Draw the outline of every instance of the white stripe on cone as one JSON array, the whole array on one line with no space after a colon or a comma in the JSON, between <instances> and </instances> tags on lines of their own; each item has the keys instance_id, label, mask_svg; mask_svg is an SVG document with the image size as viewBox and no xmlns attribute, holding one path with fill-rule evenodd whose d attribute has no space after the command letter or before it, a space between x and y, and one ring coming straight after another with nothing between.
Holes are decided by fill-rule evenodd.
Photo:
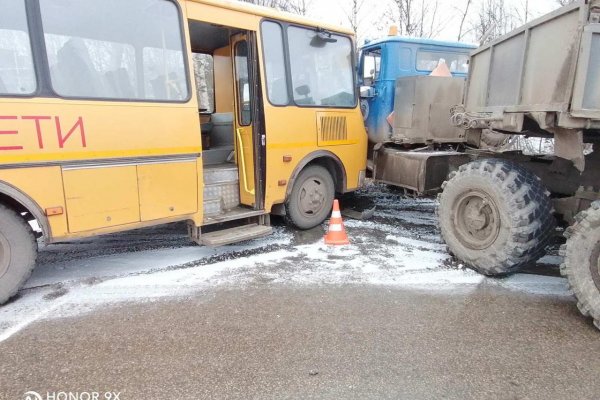
<instances>
[{"instance_id":1,"label":"white stripe on cone","mask_svg":"<svg viewBox=\"0 0 600 400\"><path fill-rule=\"evenodd\" d=\"M331 218L332 217L333 218L341 218L341 212L339 211L334 211L333 210Z\"/></svg>"},{"instance_id":2,"label":"white stripe on cone","mask_svg":"<svg viewBox=\"0 0 600 400\"><path fill-rule=\"evenodd\" d=\"M332 232L341 232L342 230L342 225L340 224L333 224L329 226L329 231Z\"/></svg>"}]
</instances>

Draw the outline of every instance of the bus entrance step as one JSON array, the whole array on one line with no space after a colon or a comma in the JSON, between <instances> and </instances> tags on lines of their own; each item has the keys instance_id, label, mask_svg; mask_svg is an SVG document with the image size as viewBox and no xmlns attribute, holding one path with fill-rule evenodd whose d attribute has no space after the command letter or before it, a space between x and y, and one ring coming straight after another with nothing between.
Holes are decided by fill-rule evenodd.
<instances>
[{"instance_id":1,"label":"bus entrance step","mask_svg":"<svg viewBox=\"0 0 600 400\"><path fill-rule=\"evenodd\" d=\"M246 225L205 234L202 234L199 241L204 245L211 247L217 247L262 237L270 235L273 230L271 226L260 225L256 224L249 224L251 225Z\"/></svg>"},{"instance_id":2,"label":"bus entrance step","mask_svg":"<svg viewBox=\"0 0 600 400\"><path fill-rule=\"evenodd\" d=\"M238 183L239 177L237 166L234 164L227 163L218 165L204 167L204 184L207 185L213 184L232 183Z\"/></svg>"},{"instance_id":3,"label":"bus entrance step","mask_svg":"<svg viewBox=\"0 0 600 400\"><path fill-rule=\"evenodd\" d=\"M220 199L222 203L222 207L225 211L231 209L240 205L239 186L237 181L231 182L208 184L204 185L205 212L206 212L207 202L213 199Z\"/></svg>"},{"instance_id":4,"label":"bus entrance step","mask_svg":"<svg viewBox=\"0 0 600 400\"><path fill-rule=\"evenodd\" d=\"M205 197L203 204L203 211L205 216L215 216L219 215L223 213L223 205L222 201L220 197L210 198Z\"/></svg>"}]
</instances>

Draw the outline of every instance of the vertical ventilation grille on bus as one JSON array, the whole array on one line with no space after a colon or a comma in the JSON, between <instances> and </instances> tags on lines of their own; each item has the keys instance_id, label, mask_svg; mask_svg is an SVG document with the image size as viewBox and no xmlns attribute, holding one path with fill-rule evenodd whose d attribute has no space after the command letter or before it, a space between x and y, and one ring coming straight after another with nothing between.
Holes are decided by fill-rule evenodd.
<instances>
[{"instance_id":1,"label":"vertical ventilation grille on bus","mask_svg":"<svg viewBox=\"0 0 600 400\"><path fill-rule=\"evenodd\" d=\"M336 141L344 141L348 139L347 120L345 116L320 116L320 129L321 141L327 142Z\"/></svg>"}]
</instances>

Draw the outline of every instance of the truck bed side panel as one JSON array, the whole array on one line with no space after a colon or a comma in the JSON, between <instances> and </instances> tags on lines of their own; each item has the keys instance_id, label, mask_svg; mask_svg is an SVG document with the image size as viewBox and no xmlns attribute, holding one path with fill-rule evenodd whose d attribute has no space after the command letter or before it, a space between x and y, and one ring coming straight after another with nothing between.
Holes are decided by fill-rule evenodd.
<instances>
[{"instance_id":1,"label":"truck bed side panel","mask_svg":"<svg viewBox=\"0 0 600 400\"><path fill-rule=\"evenodd\" d=\"M583 2L578 2L570 6L562 8L546 16L536 20L481 48L473 53L471 63L471 71L466 101L467 111L486 112L568 111L570 106L583 28L588 19L588 6Z\"/></svg>"}]
</instances>

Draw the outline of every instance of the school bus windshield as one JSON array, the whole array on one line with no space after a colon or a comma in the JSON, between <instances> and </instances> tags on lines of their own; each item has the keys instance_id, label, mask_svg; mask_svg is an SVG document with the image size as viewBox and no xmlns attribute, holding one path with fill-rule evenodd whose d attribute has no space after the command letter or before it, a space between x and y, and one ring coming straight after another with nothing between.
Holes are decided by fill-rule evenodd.
<instances>
[{"instance_id":1,"label":"school bus windshield","mask_svg":"<svg viewBox=\"0 0 600 400\"><path fill-rule=\"evenodd\" d=\"M327 34L327 38L321 38L320 34L311 29L301 28L292 26L288 28L288 34L291 59L292 83L294 90L294 101L299 105L342 107L350 107L356 105L354 78L352 66L353 51L350 39L339 35Z\"/></svg>"}]
</instances>

